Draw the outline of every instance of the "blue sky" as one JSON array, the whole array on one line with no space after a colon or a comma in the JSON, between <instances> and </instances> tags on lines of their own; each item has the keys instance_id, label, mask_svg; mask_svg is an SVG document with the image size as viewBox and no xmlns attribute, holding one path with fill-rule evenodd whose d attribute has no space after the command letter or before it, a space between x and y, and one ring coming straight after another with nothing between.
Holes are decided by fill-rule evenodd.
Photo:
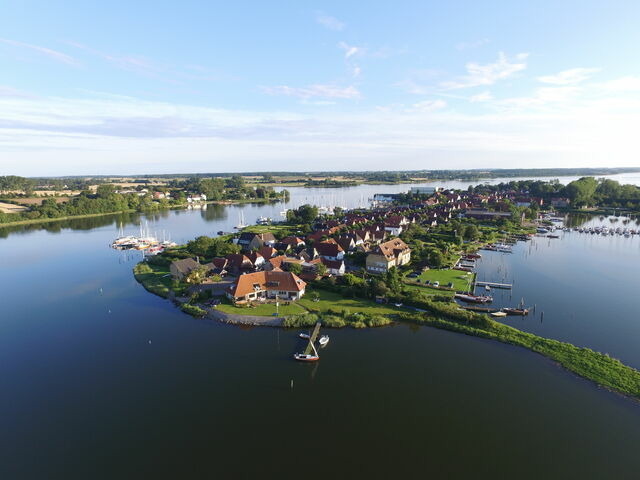
<instances>
[{"instance_id":1,"label":"blue sky","mask_svg":"<svg viewBox=\"0 0 640 480\"><path fill-rule=\"evenodd\" d=\"M339 170L609 166L640 166L636 137L640 118L639 1L442 2L145 2L44 2L5 0L0 17L0 174L49 175L293 170L298 171Z\"/></svg>"}]
</instances>

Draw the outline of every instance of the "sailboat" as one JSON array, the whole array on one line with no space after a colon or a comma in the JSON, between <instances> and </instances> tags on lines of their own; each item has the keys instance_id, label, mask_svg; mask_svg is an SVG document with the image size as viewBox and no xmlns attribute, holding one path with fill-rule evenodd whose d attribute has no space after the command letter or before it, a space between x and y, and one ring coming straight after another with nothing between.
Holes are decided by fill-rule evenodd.
<instances>
[{"instance_id":1,"label":"sailboat","mask_svg":"<svg viewBox=\"0 0 640 480\"><path fill-rule=\"evenodd\" d=\"M297 353L294 354L294 359L298 361L305 362L314 362L318 361L320 357L319 356L317 351L314 345L310 341L310 345L311 345L313 350L313 354L309 354Z\"/></svg>"},{"instance_id":2,"label":"sailboat","mask_svg":"<svg viewBox=\"0 0 640 480\"><path fill-rule=\"evenodd\" d=\"M244 222L244 213L242 212L240 212L239 219L239 224L233 228L238 229L242 229L246 227L246 226Z\"/></svg>"}]
</instances>

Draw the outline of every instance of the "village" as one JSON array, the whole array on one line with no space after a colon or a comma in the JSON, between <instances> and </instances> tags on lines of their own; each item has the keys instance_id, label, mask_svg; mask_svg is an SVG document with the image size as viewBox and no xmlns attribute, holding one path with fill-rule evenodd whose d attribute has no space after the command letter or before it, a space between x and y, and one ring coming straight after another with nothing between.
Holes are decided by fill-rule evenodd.
<instances>
[{"instance_id":1,"label":"village","mask_svg":"<svg viewBox=\"0 0 640 480\"><path fill-rule=\"evenodd\" d=\"M501 245L506 233L512 239L535 232L535 224L528 220L543 203L541 199L530 198L523 192L478 193L430 188L414 188L406 194L375 196L372 208L341 212L337 215L320 215L315 207L306 205L290 213L287 221L247 227L237 234L224 234L217 237L202 236L147 260L136 267L136 275L146 288L163 296L178 300L184 310L197 316L208 316L230 322L290 326L311 321L307 317L314 314L333 315L336 324L364 326L386 324L409 305L427 299L451 302L455 295L469 295L473 293L474 274L472 269L475 251L482 247Z\"/></svg>"}]
</instances>

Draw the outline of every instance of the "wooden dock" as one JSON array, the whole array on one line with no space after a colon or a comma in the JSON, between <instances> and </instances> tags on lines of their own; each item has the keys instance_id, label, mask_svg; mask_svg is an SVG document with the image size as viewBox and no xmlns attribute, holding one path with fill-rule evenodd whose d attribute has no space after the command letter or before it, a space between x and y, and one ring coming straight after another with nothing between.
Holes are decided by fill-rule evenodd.
<instances>
[{"instance_id":1,"label":"wooden dock","mask_svg":"<svg viewBox=\"0 0 640 480\"><path fill-rule=\"evenodd\" d=\"M497 308L492 307L472 306L462 306L463 309L477 312L486 313L491 313L499 311L499 309Z\"/></svg>"},{"instance_id":2,"label":"wooden dock","mask_svg":"<svg viewBox=\"0 0 640 480\"><path fill-rule=\"evenodd\" d=\"M476 281L476 286L489 286L493 288L506 289L512 289L512 284L499 283L483 281Z\"/></svg>"},{"instance_id":3,"label":"wooden dock","mask_svg":"<svg viewBox=\"0 0 640 480\"><path fill-rule=\"evenodd\" d=\"M314 327L309 339L309 342L304 352L304 354L309 355L313 353L314 353L313 346L315 343L319 334L321 326L321 322L319 320Z\"/></svg>"}]
</instances>

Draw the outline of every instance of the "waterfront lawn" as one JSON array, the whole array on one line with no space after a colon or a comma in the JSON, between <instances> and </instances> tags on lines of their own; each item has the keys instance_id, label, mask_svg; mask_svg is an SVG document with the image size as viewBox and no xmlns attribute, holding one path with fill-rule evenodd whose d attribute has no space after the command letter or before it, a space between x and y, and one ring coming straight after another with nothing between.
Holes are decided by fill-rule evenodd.
<instances>
[{"instance_id":1,"label":"waterfront lawn","mask_svg":"<svg viewBox=\"0 0 640 480\"><path fill-rule=\"evenodd\" d=\"M405 276L405 280L415 282L418 278L423 285L427 281L433 282L438 281L441 286L446 287L451 282L454 284L453 288L457 291L468 291L473 278L473 273L468 273L464 271L452 269L431 269L422 273L417 279L407 278Z\"/></svg>"},{"instance_id":2,"label":"waterfront lawn","mask_svg":"<svg viewBox=\"0 0 640 480\"><path fill-rule=\"evenodd\" d=\"M137 281L143 285L145 289L157 295L167 298L170 292L172 284L172 279L168 267L156 265L152 265L145 262L140 262L134 268L134 275Z\"/></svg>"},{"instance_id":3,"label":"waterfront lawn","mask_svg":"<svg viewBox=\"0 0 640 480\"><path fill-rule=\"evenodd\" d=\"M302 229L302 225L274 224L270 225L252 225L247 227L242 230L242 232L257 233L264 233L269 232L273 234L276 238L283 238L290 235L294 235Z\"/></svg>"},{"instance_id":4,"label":"waterfront lawn","mask_svg":"<svg viewBox=\"0 0 640 480\"><path fill-rule=\"evenodd\" d=\"M273 316L276 312L276 307L274 303L255 304L257 306L248 307L236 306L232 304L225 298L222 303L217 306L216 309L225 313L243 315L266 316ZM291 315L296 315L306 313L306 310L295 302L291 302L287 306L284 301L280 301L278 312L279 317Z\"/></svg>"},{"instance_id":5,"label":"waterfront lawn","mask_svg":"<svg viewBox=\"0 0 640 480\"><path fill-rule=\"evenodd\" d=\"M438 288L432 288L418 284L404 284L404 290L406 291L417 292L423 295L430 296L436 296L434 295L443 296L448 296L453 297L455 293L454 291L437 289Z\"/></svg>"},{"instance_id":6,"label":"waterfront lawn","mask_svg":"<svg viewBox=\"0 0 640 480\"><path fill-rule=\"evenodd\" d=\"M315 289L307 288L306 294L298 303L314 313L325 313L330 310L339 311L347 310L351 313L360 312L372 315L394 315L403 310L390 304L379 304L371 300L358 298L346 298L339 294L320 289ZM312 298L316 295L312 292L318 293L319 301L315 302Z\"/></svg>"}]
</instances>

